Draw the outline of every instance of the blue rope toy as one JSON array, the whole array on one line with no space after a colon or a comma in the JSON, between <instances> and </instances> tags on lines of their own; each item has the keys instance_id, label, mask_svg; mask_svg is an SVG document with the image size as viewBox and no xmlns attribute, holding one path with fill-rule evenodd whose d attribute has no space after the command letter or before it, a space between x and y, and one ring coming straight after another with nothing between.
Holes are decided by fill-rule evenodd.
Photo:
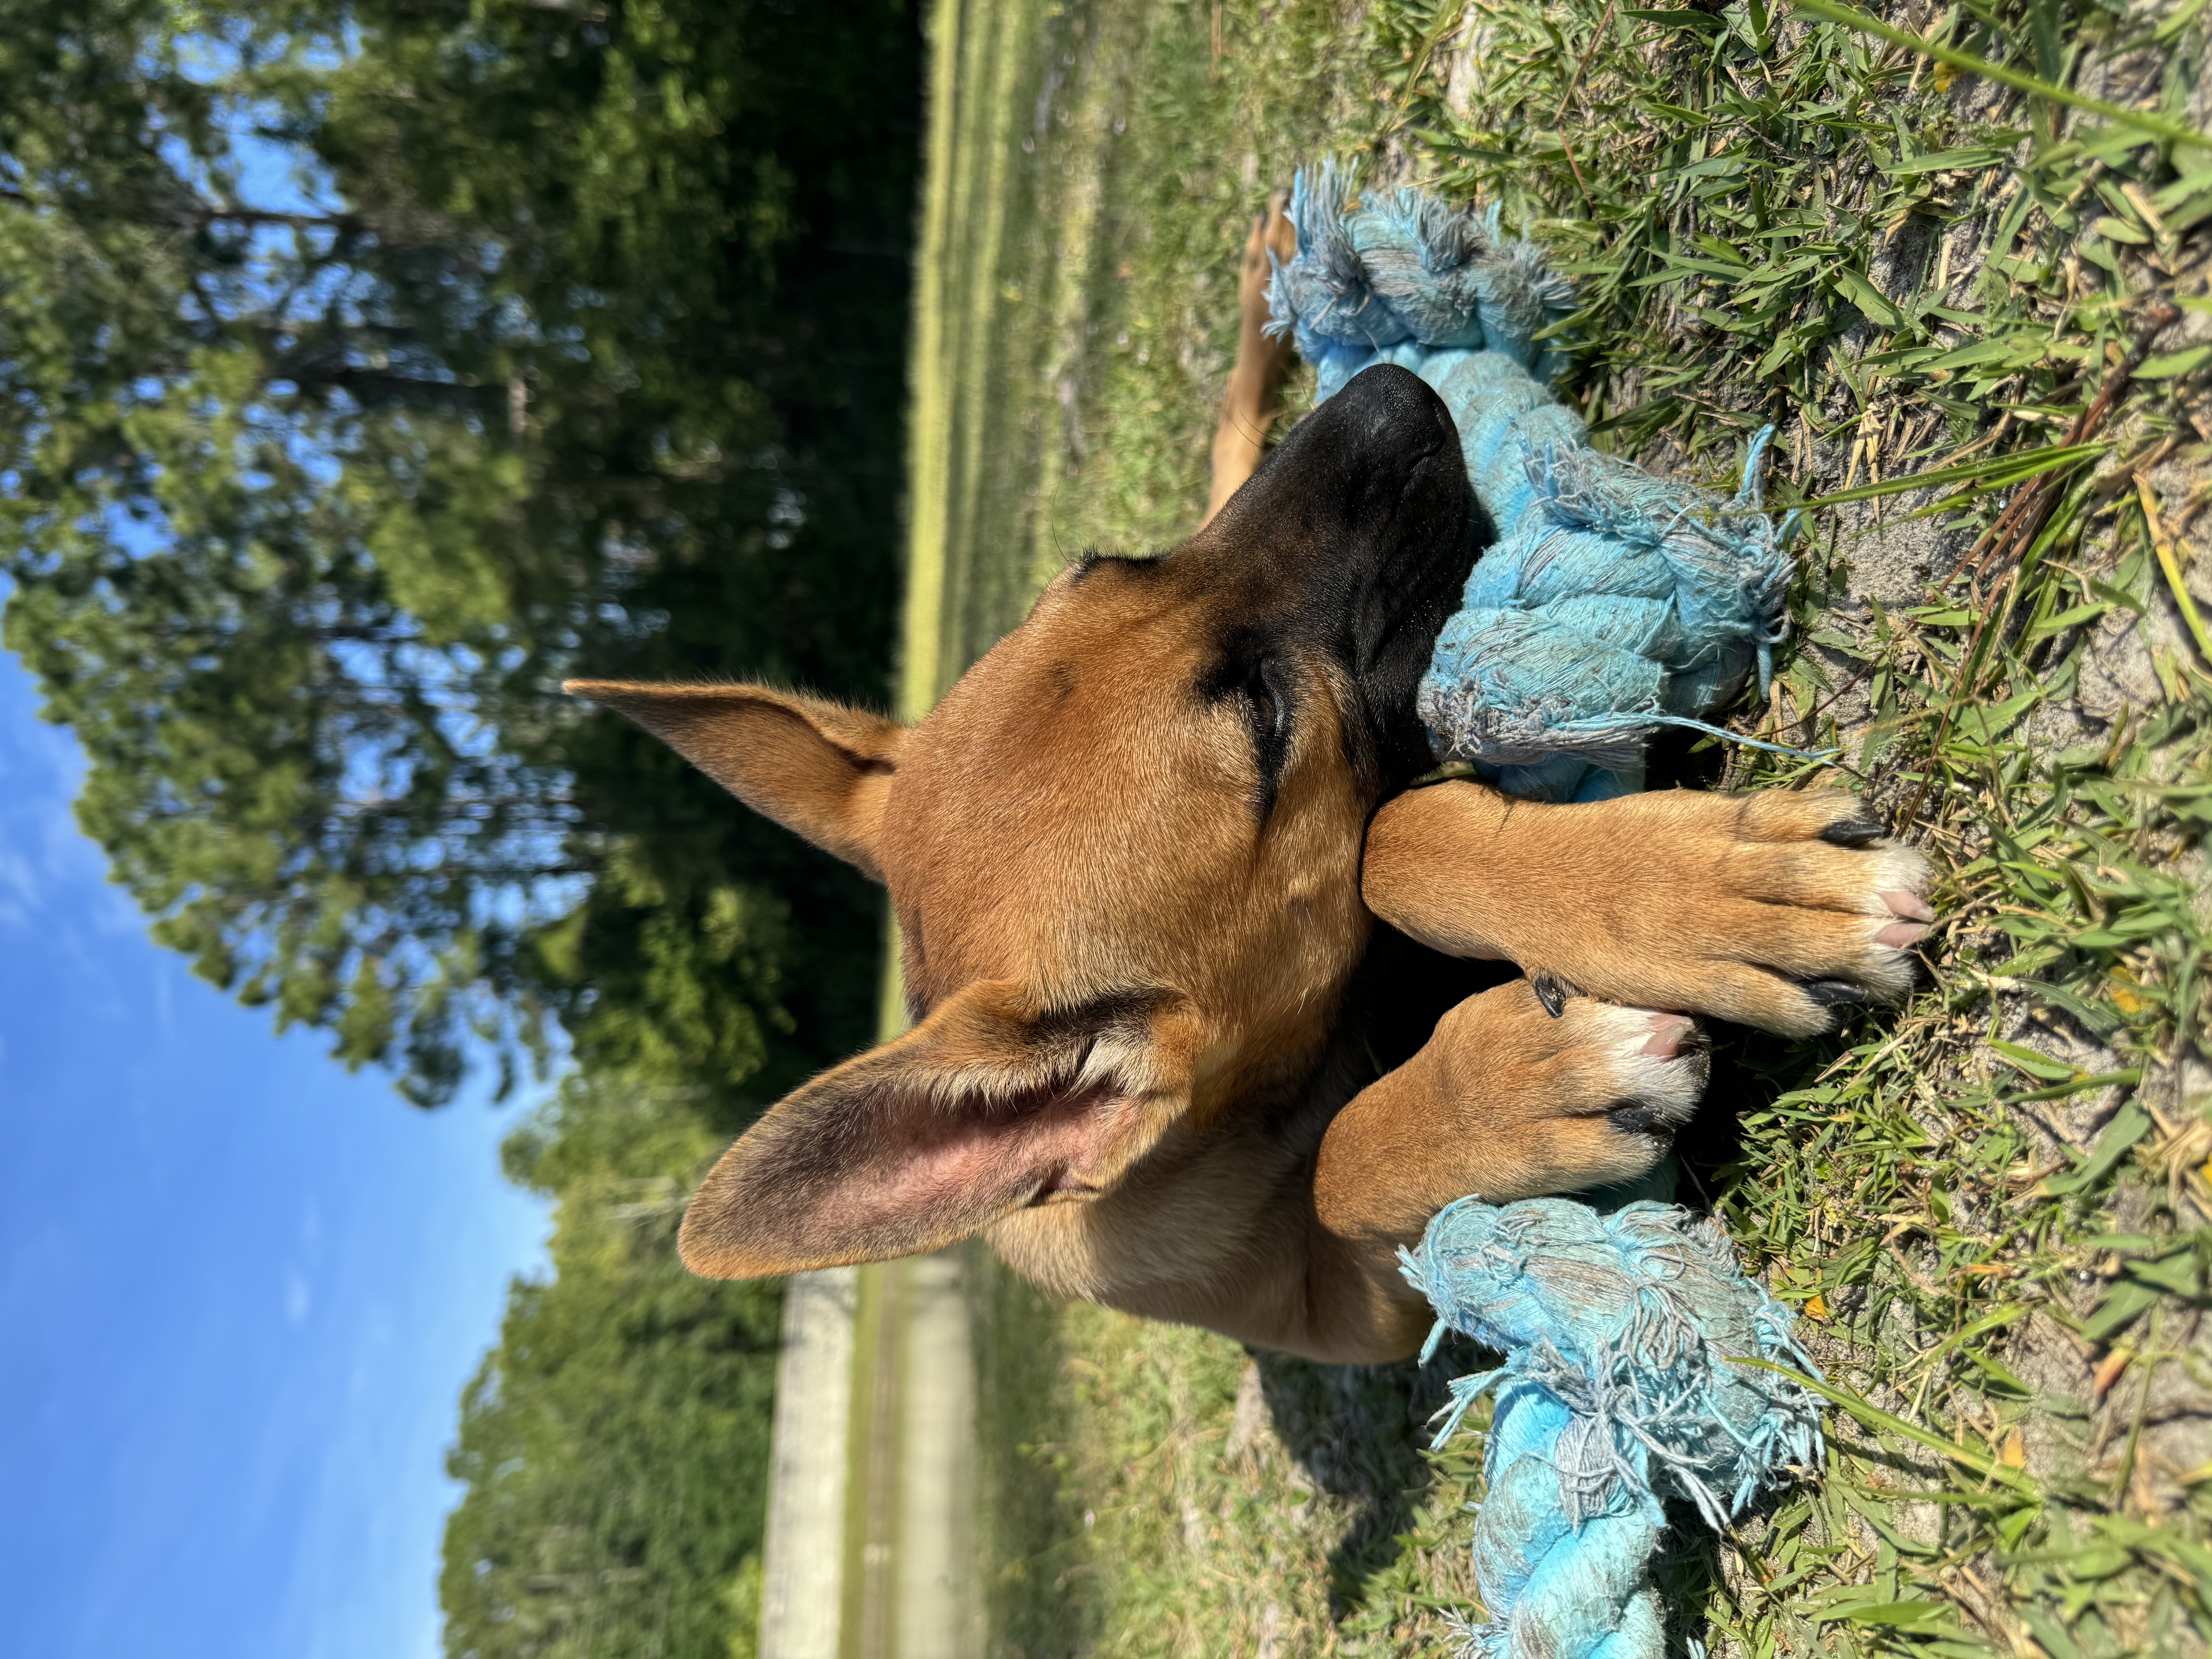
<instances>
[{"instance_id":1,"label":"blue rope toy","mask_svg":"<svg viewBox=\"0 0 2212 1659\"><path fill-rule=\"evenodd\" d=\"M1484 1461L1488 1492L1476 1517L1472 1556L1490 1622L1471 1629L1465 1653L1484 1659L1660 1659L1665 1652L1663 1612L1650 1576L1669 1498L1686 1500L1718 1531L1791 1468L1815 1466L1822 1451L1816 1399L1784 1376L1729 1362L1747 1356L1818 1375L1792 1334L1792 1315L1742 1272L1721 1228L1673 1206L1635 1201L1607 1216L1573 1200L1544 1198L1497 1207L1464 1198L1439 1212L1401 1267L1439 1315L1422 1357L1425 1363L1449 1328L1507 1356L1498 1369L1454 1379L1438 1446L1484 1392L1496 1395Z\"/></svg>"},{"instance_id":2,"label":"blue rope toy","mask_svg":"<svg viewBox=\"0 0 2212 1659\"><path fill-rule=\"evenodd\" d=\"M1571 313L1571 293L1529 242L1502 240L1496 215L1456 210L1412 190L1352 207L1352 179L1332 163L1295 184L1291 210L1298 251L1274 270L1273 328L1289 331L1317 374L1317 403L1372 363L1392 362L1417 373L1441 395L1458 426L1474 489L1497 531L1439 639L1417 704L1443 760L1465 760L1510 793L1532 799L1595 801L1641 789L1643 747L1661 726L1685 726L1745 742L1699 718L1731 697L1754 665L1766 691L1773 648L1785 636L1794 511L1777 522L1761 509L1761 465L1773 428L1755 434L1734 498L1663 480L1589 447L1584 422L1547 390L1565 360L1540 334Z\"/></svg>"},{"instance_id":3,"label":"blue rope toy","mask_svg":"<svg viewBox=\"0 0 2212 1659\"><path fill-rule=\"evenodd\" d=\"M1584 423L1546 390L1563 362L1540 336L1571 310L1570 292L1528 240L1504 241L1497 222L1408 190L1359 204L1351 175L1329 165L1292 192L1297 255L1275 269L1271 308L1317 372L1316 402L1376 362L1411 368L1440 393L1456 422L1475 494L1498 531L1440 636L1417 704L1440 761L1462 760L1511 794L1559 800L1599 801L1641 788L1644 744L1665 725L1722 733L1705 720L1757 667L1763 692L1785 626L1793 513L1777 523L1761 509L1760 465L1772 428L1753 437L1734 498L1665 481L1589 447ZM1496 1395L1472 1553L1489 1623L1470 1629L1464 1653L1490 1659L1662 1659L1664 1618L1650 1573L1669 1498L1686 1500L1717 1530L1821 1449L1817 1399L1785 1376L1730 1361L1748 1357L1818 1376L1783 1306L1742 1272L1719 1227L1673 1206L1634 1201L1609 1214L1557 1197L1493 1206L1469 1196L1442 1210L1401 1266L1438 1315L1423 1361L1450 1328L1506 1355L1499 1368L1453 1381L1439 1446L1483 1393Z\"/></svg>"}]
</instances>

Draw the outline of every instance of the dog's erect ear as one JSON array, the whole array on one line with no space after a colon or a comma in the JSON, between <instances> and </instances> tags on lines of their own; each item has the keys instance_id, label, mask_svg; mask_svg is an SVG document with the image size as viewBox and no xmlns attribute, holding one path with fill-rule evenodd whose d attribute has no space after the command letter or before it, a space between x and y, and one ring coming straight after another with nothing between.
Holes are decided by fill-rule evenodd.
<instances>
[{"instance_id":1,"label":"dog's erect ear","mask_svg":"<svg viewBox=\"0 0 2212 1659\"><path fill-rule=\"evenodd\" d=\"M907 728L878 715L823 700L750 684L661 684L572 679L563 684L568 693L613 708L664 741L751 808L881 880L878 840L886 795Z\"/></svg>"},{"instance_id":2,"label":"dog's erect ear","mask_svg":"<svg viewBox=\"0 0 2212 1659\"><path fill-rule=\"evenodd\" d=\"M990 981L967 987L907 1033L820 1076L775 1106L721 1157L696 1194L681 1227L680 1254L691 1270L709 1277L748 1278L917 1254L966 1237L1007 1213L1038 1202L1075 1201L1112 1183L1154 1144L1188 1101L1197 1024L1187 1003L1172 994L1109 998L1068 1012L1036 1011L1018 983Z\"/></svg>"}]
</instances>

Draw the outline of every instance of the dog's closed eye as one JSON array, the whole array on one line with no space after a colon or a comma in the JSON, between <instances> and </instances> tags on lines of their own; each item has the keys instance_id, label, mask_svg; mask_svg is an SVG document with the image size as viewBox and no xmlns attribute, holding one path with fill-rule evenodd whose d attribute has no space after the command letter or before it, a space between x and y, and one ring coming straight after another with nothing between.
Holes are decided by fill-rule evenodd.
<instances>
[{"instance_id":1,"label":"dog's closed eye","mask_svg":"<svg viewBox=\"0 0 2212 1659\"><path fill-rule=\"evenodd\" d=\"M1282 678L1278 660L1271 657L1261 659L1245 689L1256 736L1263 741L1287 739L1290 714L1290 700L1278 684Z\"/></svg>"},{"instance_id":2,"label":"dog's closed eye","mask_svg":"<svg viewBox=\"0 0 2212 1659\"><path fill-rule=\"evenodd\" d=\"M1272 815L1289 751L1292 707L1285 675L1279 658L1261 658L1244 690L1251 724L1260 778L1260 797L1256 804L1258 819L1263 826Z\"/></svg>"},{"instance_id":3,"label":"dog's closed eye","mask_svg":"<svg viewBox=\"0 0 2212 1659\"><path fill-rule=\"evenodd\" d=\"M1263 825L1272 814L1281 775L1287 763L1296 710L1295 684L1288 662L1258 630L1239 629L1224 638L1218 659L1198 684L1200 696L1209 703L1232 702L1238 706L1252 741L1260 783L1254 804L1258 819Z\"/></svg>"}]
</instances>

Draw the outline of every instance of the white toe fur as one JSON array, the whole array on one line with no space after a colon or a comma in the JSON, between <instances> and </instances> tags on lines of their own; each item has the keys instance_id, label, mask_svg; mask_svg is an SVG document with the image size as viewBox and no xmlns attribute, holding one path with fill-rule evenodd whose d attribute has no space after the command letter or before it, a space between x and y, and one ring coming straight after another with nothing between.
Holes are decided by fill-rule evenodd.
<instances>
[{"instance_id":1,"label":"white toe fur","mask_svg":"<svg viewBox=\"0 0 2212 1659\"><path fill-rule=\"evenodd\" d=\"M1893 921L1894 916L1882 894L1892 890L1923 896L1932 881L1932 870L1926 859L1917 850L1900 843L1885 842L1869 851L1869 877L1861 904L1867 914Z\"/></svg>"},{"instance_id":2,"label":"white toe fur","mask_svg":"<svg viewBox=\"0 0 2212 1659\"><path fill-rule=\"evenodd\" d=\"M1858 884L1852 908L1884 923L1899 919L1884 894L1898 891L1922 896L1932 882L1932 868L1917 850L1900 843L1885 842L1856 853L1853 881Z\"/></svg>"},{"instance_id":3,"label":"white toe fur","mask_svg":"<svg viewBox=\"0 0 2212 1659\"><path fill-rule=\"evenodd\" d=\"M1655 1116L1671 1125L1685 1121L1692 1115L1705 1086L1710 1066L1703 1046L1694 1043L1694 1025L1675 1053L1662 1056L1647 1052L1656 1029L1654 1020L1678 1018L1648 1010L1587 1000L1577 1005L1589 1010L1586 1017L1593 1020L1592 1039L1607 1052L1620 1097L1650 1107Z\"/></svg>"},{"instance_id":4,"label":"white toe fur","mask_svg":"<svg viewBox=\"0 0 2212 1659\"><path fill-rule=\"evenodd\" d=\"M1866 916L1867 957L1857 973L1869 988L1886 1000L1899 1000L1910 993L1916 981L1916 968L1910 945L1899 945L1879 937L1901 919L1884 894L1895 892L1923 896L1932 882L1932 869L1924 857L1914 848L1890 842L1869 851L1869 875L1859 907Z\"/></svg>"}]
</instances>

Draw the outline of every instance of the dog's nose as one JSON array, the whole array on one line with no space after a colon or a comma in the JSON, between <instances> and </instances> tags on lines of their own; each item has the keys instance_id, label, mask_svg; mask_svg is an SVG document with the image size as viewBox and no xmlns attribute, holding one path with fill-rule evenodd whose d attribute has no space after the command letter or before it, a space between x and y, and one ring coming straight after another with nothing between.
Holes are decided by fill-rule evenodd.
<instances>
[{"instance_id":1,"label":"dog's nose","mask_svg":"<svg viewBox=\"0 0 2212 1659\"><path fill-rule=\"evenodd\" d=\"M1310 417L1339 427L1339 441L1349 449L1366 452L1362 459L1404 464L1425 459L1440 449L1458 454L1458 433L1443 400L1418 374L1393 364L1376 364L1361 372Z\"/></svg>"},{"instance_id":2,"label":"dog's nose","mask_svg":"<svg viewBox=\"0 0 2212 1659\"><path fill-rule=\"evenodd\" d=\"M1428 565L1437 550L1457 545L1473 497L1452 413L1425 380L1393 362L1364 370L1304 421L1315 429L1306 453L1322 461L1318 474L1351 533L1372 543L1369 552L1377 573L1389 573L1394 587L1409 580L1410 567Z\"/></svg>"},{"instance_id":3,"label":"dog's nose","mask_svg":"<svg viewBox=\"0 0 2212 1659\"><path fill-rule=\"evenodd\" d=\"M1413 533L1422 544L1454 546L1473 498L1455 427L1443 399L1416 374L1393 364L1377 364L1363 371L1297 424L1200 539L1238 547L1242 561L1255 544L1275 551L1303 543L1338 567L1352 542L1374 542L1367 552L1373 562L1392 562L1381 541Z\"/></svg>"}]
</instances>

